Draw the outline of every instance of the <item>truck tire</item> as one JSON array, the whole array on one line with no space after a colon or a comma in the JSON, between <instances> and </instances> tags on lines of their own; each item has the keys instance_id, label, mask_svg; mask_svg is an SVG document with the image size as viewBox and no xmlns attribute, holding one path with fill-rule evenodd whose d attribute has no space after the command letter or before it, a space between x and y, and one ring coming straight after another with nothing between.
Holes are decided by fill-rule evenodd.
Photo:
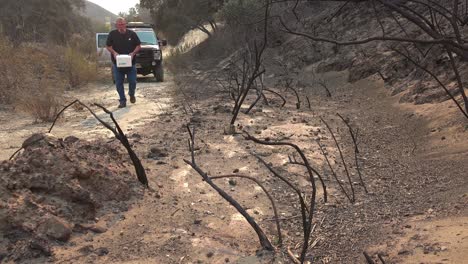
<instances>
[{"instance_id":1,"label":"truck tire","mask_svg":"<svg viewBox=\"0 0 468 264\"><path fill-rule=\"evenodd\" d=\"M157 82L163 82L164 80L164 70L162 64L161 65L155 66L153 70L153 73L155 78Z\"/></svg>"}]
</instances>

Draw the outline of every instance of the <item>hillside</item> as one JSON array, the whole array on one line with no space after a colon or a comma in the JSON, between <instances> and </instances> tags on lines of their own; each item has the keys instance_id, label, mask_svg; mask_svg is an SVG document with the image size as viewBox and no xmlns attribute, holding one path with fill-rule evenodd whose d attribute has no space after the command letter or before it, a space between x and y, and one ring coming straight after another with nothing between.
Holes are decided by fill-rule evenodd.
<instances>
[{"instance_id":1,"label":"hillside","mask_svg":"<svg viewBox=\"0 0 468 264\"><path fill-rule=\"evenodd\" d=\"M100 23L105 23L108 17L112 23L118 16L115 14L107 10L96 4L89 1L85 1L86 3L85 8L83 12L85 16L89 18L93 21Z\"/></svg>"}]
</instances>

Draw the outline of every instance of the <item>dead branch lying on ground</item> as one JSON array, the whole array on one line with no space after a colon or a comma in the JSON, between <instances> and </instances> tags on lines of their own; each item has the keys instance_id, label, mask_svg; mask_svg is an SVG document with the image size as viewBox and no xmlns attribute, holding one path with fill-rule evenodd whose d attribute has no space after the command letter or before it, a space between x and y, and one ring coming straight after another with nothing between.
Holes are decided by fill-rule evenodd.
<instances>
[{"instance_id":1,"label":"dead branch lying on ground","mask_svg":"<svg viewBox=\"0 0 468 264\"><path fill-rule=\"evenodd\" d=\"M278 215L276 205L273 198L264 186L260 181L252 177L243 175L233 174L229 174L231 175L226 175L214 176L210 177L211 179L232 178L242 178L250 180L255 182L264 192L266 194L272 205L273 210L274 214L274 219L276 223L278 236L278 242L279 246L282 246L282 236L280 224Z\"/></svg>"},{"instance_id":2,"label":"dead branch lying on ground","mask_svg":"<svg viewBox=\"0 0 468 264\"><path fill-rule=\"evenodd\" d=\"M270 251L274 251L274 248L264 232L256 222L240 204L212 181L212 178L205 172L196 164L195 153L195 128L191 129L187 124L187 129L190 135L189 145L189 149L191 153L191 161L184 159L184 162L191 166L203 179L207 183L215 190L217 191L220 196L231 204L247 221L257 234L262 249Z\"/></svg>"}]
</instances>

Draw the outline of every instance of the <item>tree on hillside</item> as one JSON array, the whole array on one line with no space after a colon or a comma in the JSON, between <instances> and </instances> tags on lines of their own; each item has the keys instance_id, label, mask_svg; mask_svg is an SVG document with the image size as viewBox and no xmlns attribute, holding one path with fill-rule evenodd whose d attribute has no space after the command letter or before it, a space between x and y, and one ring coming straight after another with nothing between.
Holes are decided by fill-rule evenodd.
<instances>
[{"instance_id":1,"label":"tree on hillside","mask_svg":"<svg viewBox=\"0 0 468 264\"><path fill-rule=\"evenodd\" d=\"M140 0L141 7L148 9L151 13L158 29L164 32L171 44L176 44L187 31L194 29L198 29L210 36L212 31L216 30L215 15L222 6L224 1L222 0L175 0L171 1L165 0ZM212 29L207 28L208 24Z\"/></svg>"},{"instance_id":2,"label":"tree on hillside","mask_svg":"<svg viewBox=\"0 0 468 264\"><path fill-rule=\"evenodd\" d=\"M142 22L151 22L152 20L150 12L146 9L141 7L140 4L136 4L135 6L130 8L127 12L120 12L117 16L123 17L129 22L141 21Z\"/></svg>"},{"instance_id":3,"label":"tree on hillside","mask_svg":"<svg viewBox=\"0 0 468 264\"><path fill-rule=\"evenodd\" d=\"M52 41L58 43L64 43L72 34L82 30L89 26L89 21L77 12L80 9L84 8L84 0L44 0L40 1L30 0L2 0L2 6L0 9L0 28L3 33L14 42L31 41Z\"/></svg>"},{"instance_id":4,"label":"tree on hillside","mask_svg":"<svg viewBox=\"0 0 468 264\"><path fill-rule=\"evenodd\" d=\"M118 15L120 17L124 17L127 22L130 22L141 21L141 20L136 8L135 7L131 7L127 12L119 12Z\"/></svg>"}]
</instances>

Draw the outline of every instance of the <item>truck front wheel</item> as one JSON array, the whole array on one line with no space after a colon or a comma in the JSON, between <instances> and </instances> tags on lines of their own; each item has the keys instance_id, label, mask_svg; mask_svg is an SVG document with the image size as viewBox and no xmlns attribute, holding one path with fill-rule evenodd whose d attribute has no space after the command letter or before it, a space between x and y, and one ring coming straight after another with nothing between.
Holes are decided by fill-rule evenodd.
<instances>
[{"instance_id":1,"label":"truck front wheel","mask_svg":"<svg viewBox=\"0 0 468 264\"><path fill-rule=\"evenodd\" d=\"M153 70L153 73L155 78L157 82L163 82L164 80L164 72L162 64L155 66Z\"/></svg>"}]
</instances>

